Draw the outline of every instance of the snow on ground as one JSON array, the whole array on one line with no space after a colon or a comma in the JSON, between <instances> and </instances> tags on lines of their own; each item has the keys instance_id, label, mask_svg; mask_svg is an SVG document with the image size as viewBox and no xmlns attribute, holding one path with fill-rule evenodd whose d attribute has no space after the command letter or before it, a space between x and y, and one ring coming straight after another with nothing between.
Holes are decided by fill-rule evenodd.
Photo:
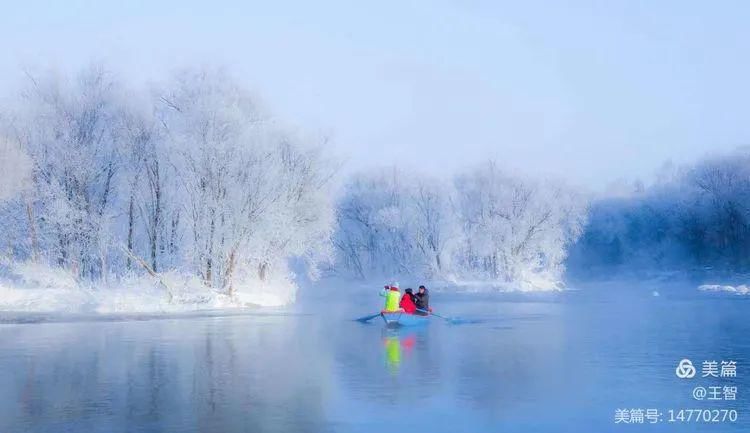
<instances>
[{"instance_id":1,"label":"snow on ground","mask_svg":"<svg viewBox=\"0 0 750 433\"><path fill-rule=\"evenodd\" d=\"M454 279L447 281L432 281L431 285L439 290L449 290L463 292L539 292L564 290L566 286L564 282L550 275L525 273L519 281L507 282L501 282L481 280L462 280Z\"/></svg>"},{"instance_id":2,"label":"snow on ground","mask_svg":"<svg viewBox=\"0 0 750 433\"><path fill-rule=\"evenodd\" d=\"M102 313L151 313L281 306L294 302L297 287L289 280L283 279L262 283L258 281L235 286L236 294L233 298L208 288L198 278L171 273L160 275L161 281L151 276L133 276L96 284L79 282L69 271L36 263L28 262L4 267L0 273L0 311L27 312Z\"/></svg>"},{"instance_id":3,"label":"snow on ground","mask_svg":"<svg viewBox=\"0 0 750 433\"><path fill-rule=\"evenodd\" d=\"M750 288L746 285L731 286L729 285L706 284L698 287L699 290L709 292L726 292L733 293L737 295L750 295Z\"/></svg>"},{"instance_id":4,"label":"snow on ground","mask_svg":"<svg viewBox=\"0 0 750 433\"><path fill-rule=\"evenodd\" d=\"M174 313L204 310L221 310L264 307L276 307L292 304L297 298L297 286L291 277L262 282L248 278L246 283L236 283L234 297L208 288L196 277L172 272L160 274L158 278L142 275L113 278L108 281L80 282L70 271L33 262L17 263L0 263L0 311L27 313L84 313L105 314L128 313ZM524 275L524 282L491 282L479 280L461 280L454 278L421 281L409 278L397 279L392 278L370 279L363 281L330 276L316 282L301 282L310 297L319 292L321 296L343 290L379 290L384 285L399 281L402 290L411 287L415 289L422 283L434 292L473 293L542 292L565 290L566 285L548 275Z\"/></svg>"},{"instance_id":5,"label":"snow on ground","mask_svg":"<svg viewBox=\"0 0 750 433\"><path fill-rule=\"evenodd\" d=\"M439 280L427 281L425 284L437 291L449 291L475 293L492 292L504 293L507 292L537 292L558 291L566 289L566 283L553 273L549 272L522 272L517 281L491 281L479 279L472 280L450 277Z\"/></svg>"},{"instance_id":6,"label":"snow on ground","mask_svg":"<svg viewBox=\"0 0 750 433\"><path fill-rule=\"evenodd\" d=\"M382 289L384 285L398 283L401 290L408 288L417 289L420 285L424 285L433 292L484 293L535 292L545 292L566 290L565 282L546 276L535 275L537 276L526 275L524 281L514 282L496 282L477 279L473 280L460 279L449 277L441 279L423 280L408 277L396 278L391 277L369 278L365 280L353 279L336 276L329 276L310 285L314 287L336 288L338 290L360 290L365 291Z\"/></svg>"}]
</instances>

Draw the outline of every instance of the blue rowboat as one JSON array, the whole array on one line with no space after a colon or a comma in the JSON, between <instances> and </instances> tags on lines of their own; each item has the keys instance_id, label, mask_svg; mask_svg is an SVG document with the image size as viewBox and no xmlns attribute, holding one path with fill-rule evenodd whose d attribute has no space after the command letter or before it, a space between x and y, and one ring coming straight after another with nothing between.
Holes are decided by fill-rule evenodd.
<instances>
[{"instance_id":1,"label":"blue rowboat","mask_svg":"<svg viewBox=\"0 0 750 433\"><path fill-rule=\"evenodd\" d=\"M390 312L384 311L380 314L388 327L409 326L423 325L429 322L429 315L411 314L400 311Z\"/></svg>"}]
</instances>

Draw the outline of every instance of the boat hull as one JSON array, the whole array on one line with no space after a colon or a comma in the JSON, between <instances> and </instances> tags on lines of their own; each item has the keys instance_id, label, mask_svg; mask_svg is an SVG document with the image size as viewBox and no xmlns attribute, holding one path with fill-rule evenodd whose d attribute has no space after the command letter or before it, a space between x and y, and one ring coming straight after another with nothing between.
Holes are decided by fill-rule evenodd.
<instances>
[{"instance_id":1,"label":"boat hull","mask_svg":"<svg viewBox=\"0 0 750 433\"><path fill-rule=\"evenodd\" d=\"M416 326L423 325L429 322L429 315L409 314L401 311L391 312L385 312L385 311L380 313L386 325L390 327L411 326Z\"/></svg>"}]
</instances>

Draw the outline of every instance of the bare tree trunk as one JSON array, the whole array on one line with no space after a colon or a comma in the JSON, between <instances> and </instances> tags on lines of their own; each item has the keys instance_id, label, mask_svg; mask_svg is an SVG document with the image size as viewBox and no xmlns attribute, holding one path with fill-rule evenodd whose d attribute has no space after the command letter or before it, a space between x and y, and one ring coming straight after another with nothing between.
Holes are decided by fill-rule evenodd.
<instances>
[{"instance_id":1,"label":"bare tree trunk","mask_svg":"<svg viewBox=\"0 0 750 433\"><path fill-rule=\"evenodd\" d=\"M134 235L134 198L131 193L129 204L128 215L128 224L127 247L128 251L133 251ZM128 253L127 258L127 269L130 270L132 269L131 257Z\"/></svg>"},{"instance_id":2,"label":"bare tree trunk","mask_svg":"<svg viewBox=\"0 0 750 433\"><path fill-rule=\"evenodd\" d=\"M156 161L153 171L154 183L154 200L155 198L152 226L151 253L151 261L153 270L158 272L157 263L158 239L159 233L159 229L161 222L161 198L160 177L158 161Z\"/></svg>"},{"instance_id":3,"label":"bare tree trunk","mask_svg":"<svg viewBox=\"0 0 750 433\"><path fill-rule=\"evenodd\" d=\"M79 262L77 258L72 258L70 268L77 281L81 278Z\"/></svg>"},{"instance_id":4,"label":"bare tree trunk","mask_svg":"<svg viewBox=\"0 0 750 433\"><path fill-rule=\"evenodd\" d=\"M179 218L180 216L179 211L174 211L171 221L171 229L169 245L169 254L172 255L176 253L177 249L177 232L179 224Z\"/></svg>"},{"instance_id":5,"label":"bare tree trunk","mask_svg":"<svg viewBox=\"0 0 750 433\"><path fill-rule=\"evenodd\" d=\"M33 206L30 200L27 197L26 204L26 208L29 227L29 232L31 243L32 256L32 260L36 262L39 258L39 247L36 228L36 222L35 222Z\"/></svg>"},{"instance_id":6,"label":"bare tree trunk","mask_svg":"<svg viewBox=\"0 0 750 433\"><path fill-rule=\"evenodd\" d=\"M151 237L150 242L150 249L151 267L156 271L158 271L157 264L157 237L158 237L155 232Z\"/></svg>"},{"instance_id":7,"label":"bare tree trunk","mask_svg":"<svg viewBox=\"0 0 750 433\"><path fill-rule=\"evenodd\" d=\"M101 245L100 250L101 273L102 280L106 286L108 284L108 269L107 252L105 247Z\"/></svg>"},{"instance_id":8,"label":"bare tree trunk","mask_svg":"<svg viewBox=\"0 0 750 433\"><path fill-rule=\"evenodd\" d=\"M213 241L215 228L215 224L212 211L212 214L210 224L210 233L208 241L208 251L206 263L206 277L205 282L208 287L212 287L213 277Z\"/></svg>"},{"instance_id":9,"label":"bare tree trunk","mask_svg":"<svg viewBox=\"0 0 750 433\"><path fill-rule=\"evenodd\" d=\"M226 273L225 278L225 287L227 291L228 296L234 297L233 274L236 264L236 250L232 249L229 255Z\"/></svg>"},{"instance_id":10,"label":"bare tree trunk","mask_svg":"<svg viewBox=\"0 0 750 433\"><path fill-rule=\"evenodd\" d=\"M133 251L123 247L123 250L128 256L132 258L137 262L153 277L157 279L162 286L166 289L168 296L168 301L171 303L173 299L173 294L172 290L161 278L149 265L146 261L134 253Z\"/></svg>"},{"instance_id":11,"label":"bare tree trunk","mask_svg":"<svg viewBox=\"0 0 750 433\"><path fill-rule=\"evenodd\" d=\"M268 263L264 262L262 262L259 266L258 272L259 278L262 281L266 281L268 269Z\"/></svg>"},{"instance_id":12,"label":"bare tree trunk","mask_svg":"<svg viewBox=\"0 0 750 433\"><path fill-rule=\"evenodd\" d=\"M212 285L212 259L209 255L206 261L206 265L205 280L204 282L206 286L211 287Z\"/></svg>"},{"instance_id":13,"label":"bare tree trunk","mask_svg":"<svg viewBox=\"0 0 750 433\"><path fill-rule=\"evenodd\" d=\"M60 254L57 260L58 262L58 266L63 267L66 265L67 260L68 256L67 251L67 243L65 235L61 233L62 229L58 225L57 229L58 233L58 242L60 250Z\"/></svg>"}]
</instances>

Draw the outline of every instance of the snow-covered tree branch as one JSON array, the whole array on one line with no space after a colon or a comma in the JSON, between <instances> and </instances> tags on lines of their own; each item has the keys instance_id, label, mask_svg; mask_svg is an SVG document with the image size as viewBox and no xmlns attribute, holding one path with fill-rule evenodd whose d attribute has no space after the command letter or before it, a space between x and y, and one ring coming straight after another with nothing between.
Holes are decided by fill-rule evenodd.
<instances>
[{"instance_id":1,"label":"snow-covered tree branch","mask_svg":"<svg viewBox=\"0 0 750 433\"><path fill-rule=\"evenodd\" d=\"M84 282L146 272L150 275L169 272L198 275L207 290L235 297L239 288L257 289L274 281L288 302L295 292L287 262L295 256L304 259L312 275L320 262L331 260L330 236L335 218L329 188L335 166L318 144L286 128L264 111L253 97L227 74L210 69L184 70L148 93L129 90L103 67L90 67L72 78L51 74L28 74L29 81L20 96L2 117L4 138L0 144L0 166L6 174L0 187L0 200L7 201L0 215L8 224L2 243L13 247L17 261L40 255L43 262L71 273Z\"/></svg>"},{"instance_id":2,"label":"snow-covered tree branch","mask_svg":"<svg viewBox=\"0 0 750 433\"><path fill-rule=\"evenodd\" d=\"M357 175L348 184L340 205L338 233L335 238L341 265L358 277L407 275L433 279L479 280L501 283L556 282L561 278L567 248L581 233L587 210L582 195L552 183L527 180L506 175L491 162L455 176L452 183L420 175L411 175L406 182L402 170L392 169Z\"/></svg>"}]
</instances>

